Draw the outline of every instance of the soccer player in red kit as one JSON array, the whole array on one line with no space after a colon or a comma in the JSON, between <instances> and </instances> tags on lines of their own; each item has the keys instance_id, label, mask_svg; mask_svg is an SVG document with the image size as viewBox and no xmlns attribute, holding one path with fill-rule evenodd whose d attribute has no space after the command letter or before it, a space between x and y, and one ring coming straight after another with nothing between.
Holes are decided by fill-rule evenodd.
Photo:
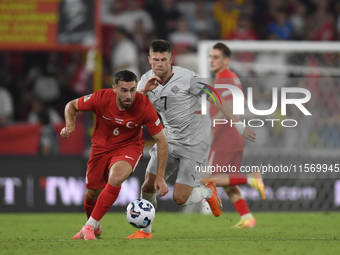
<instances>
[{"instance_id":1,"label":"soccer player in red kit","mask_svg":"<svg viewBox=\"0 0 340 255\"><path fill-rule=\"evenodd\" d=\"M237 174L215 173L212 175L204 177L201 181L204 184L211 181L218 186L222 186L232 202L234 207L241 217L240 221L233 227L237 228L255 227L256 221L250 211L246 202L243 198L240 189L237 185L248 184L257 190L263 199L265 199L265 189L261 177L255 174L247 175L239 173L241 165L245 141L243 137L238 135L238 132L234 126L224 125L217 125L213 130L213 138L209 158L208 165L213 166L219 165L220 166L236 166ZM237 75L228 68L231 52L229 48L223 43L216 43L210 52L210 69L214 72L216 77L215 84L229 84L234 85L242 90L242 85ZM218 93L231 107L233 104L233 97L231 93L228 89L224 89L216 88ZM214 105L210 105L210 117L213 119L223 119L224 115Z\"/></svg>"},{"instance_id":2,"label":"soccer player in red kit","mask_svg":"<svg viewBox=\"0 0 340 255\"><path fill-rule=\"evenodd\" d=\"M162 125L154 108L148 98L140 93L137 93L137 78L135 74L129 71L125 70L117 73L113 76L114 83L111 89L103 89L93 93L71 101L65 106L65 115L66 125L61 132L61 137L68 138L75 129L75 120L78 111L93 111L96 115L96 124L93 135L91 153L87 168L86 179L86 192L84 200L84 207L88 220L83 228L72 239L96 240L96 238L101 232L101 227L99 222L116 200L119 194L121 188L121 184L131 175L142 158L144 145L144 141L142 138L142 126L146 125L150 133L156 141L158 148L159 159L158 164L158 170L154 188L159 191L158 196L163 196L169 191L164 178L165 166L167 161L168 149L167 140L163 131Z\"/></svg>"}]
</instances>

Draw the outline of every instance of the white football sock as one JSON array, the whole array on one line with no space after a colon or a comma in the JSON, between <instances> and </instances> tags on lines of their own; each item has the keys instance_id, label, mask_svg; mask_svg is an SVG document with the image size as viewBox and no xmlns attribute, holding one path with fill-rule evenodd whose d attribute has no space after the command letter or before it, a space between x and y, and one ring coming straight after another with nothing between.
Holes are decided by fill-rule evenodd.
<instances>
[{"instance_id":1,"label":"white football sock","mask_svg":"<svg viewBox=\"0 0 340 255\"><path fill-rule=\"evenodd\" d=\"M244 220L252 218L254 216L250 213L248 213L246 214L241 216L241 219L246 219Z\"/></svg>"},{"instance_id":2,"label":"white football sock","mask_svg":"<svg viewBox=\"0 0 340 255\"><path fill-rule=\"evenodd\" d=\"M203 200L204 199L209 199L212 195L212 191L210 188L204 187L198 187L193 189L191 194L187 201L182 205L189 205L194 204Z\"/></svg>"},{"instance_id":3,"label":"white football sock","mask_svg":"<svg viewBox=\"0 0 340 255\"><path fill-rule=\"evenodd\" d=\"M148 193L141 191L141 198L145 199L152 203L155 209L157 208L157 193ZM148 227L140 229L142 230L142 231L147 233L151 233L152 229L152 225L151 223Z\"/></svg>"},{"instance_id":4,"label":"white football sock","mask_svg":"<svg viewBox=\"0 0 340 255\"><path fill-rule=\"evenodd\" d=\"M94 229L95 231L97 229L99 225L99 221L97 221L90 216L90 217L85 225L91 225Z\"/></svg>"},{"instance_id":5,"label":"white football sock","mask_svg":"<svg viewBox=\"0 0 340 255\"><path fill-rule=\"evenodd\" d=\"M148 193L141 191L141 198L145 199L152 203L156 211L157 205L157 193Z\"/></svg>"}]
</instances>

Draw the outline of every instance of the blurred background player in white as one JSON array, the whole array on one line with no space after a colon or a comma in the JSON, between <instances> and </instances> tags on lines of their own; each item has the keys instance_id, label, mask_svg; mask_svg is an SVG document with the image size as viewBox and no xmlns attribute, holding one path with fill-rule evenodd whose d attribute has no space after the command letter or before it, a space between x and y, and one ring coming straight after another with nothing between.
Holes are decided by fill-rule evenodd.
<instances>
[{"instance_id":1,"label":"blurred background player in white","mask_svg":"<svg viewBox=\"0 0 340 255\"><path fill-rule=\"evenodd\" d=\"M113 78L114 82L112 89L103 89L93 93L71 101L65 106L65 117L66 125L60 133L63 138L68 138L75 129L75 124L76 116L79 111L92 111L97 115L95 129L93 133L92 145L90 158L88 162L86 177L86 191L84 201L84 207L88 220L83 228L72 239L96 240L96 236L101 235L101 227L99 222L116 200L120 192L122 183L134 172L143 155L144 141L142 137L142 126L146 125L150 133L158 145L159 163L157 166L157 176L155 179L154 189L159 192L159 196L163 196L169 191L164 179L164 174L168 151L167 141L161 124L156 112L150 102L148 98L137 92L137 78L135 73L125 70L115 74Z\"/></svg>"},{"instance_id":2,"label":"blurred background player in white","mask_svg":"<svg viewBox=\"0 0 340 255\"><path fill-rule=\"evenodd\" d=\"M197 171L196 166L200 167L206 165L210 147L209 137L211 124L208 115L196 114L201 108L201 102L202 88L209 89L202 83L197 83L198 74L186 69L176 66L172 66L171 44L164 40L156 40L151 43L149 53L149 62L152 69L143 75L138 85L138 90L143 94L148 96L151 102L160 115L164 123L166 136L169 144L169 149L168 160L165 173L165 180L178 169L177 179L174 187L173 196L174 201L180 205L189 205L194 204L206 199L209 204L214 216L218 217L222 211L222 204L217 192L215 184L211 182L206 183L205 187L198 187L201 179L204 175L204 171ZM156 191L153 184L157 173L157 164L158 158L155 145L150 151L151 158L148 165L144 182L142 186L141 197L150 201L156 209L157 204L156 195ZM233 124L239 122L238 118L232 114L232 109L224 102L222 102L223 106L218 102L218 107L224 114L226 118L233 120ZM237 125L239 129L239 133L251 141L255 141L256 134L249 126ZM151 225L126 238L130 239L147 238L152 238ZM212 98L208 98L209 102L213 102Z\"/></svg>"},{"instance_id":3,"label":"blurred background player in white","mask_svg":"<svg viewBox=\"0 0 340 255\"><path fill-rule=\"evenodd\" d=\"M138 64L138 50L135 44L129 39L127 31L123 27L119 27L115 29L115 34L114 38L115 40L115 44L112 53L112 68L114 73L124 70L128 70L135 73L138 78L140 75Z\"/></svg>"},{"instance_id":4,"label":"blurred background player in white","mask_svg":"<svg viewBox=\"0 0 340 255\"><path fill-rule=\"evenodd\" d=\"M243 199L241 191L237 185L244 184L249 184L258 191L262 199L266 199L264 186L260 176L252 175L239 174L245 142L243 137L239 136L236 128L228 125L216 125L213 129L213 139L210 152L208 166L236 166L237 173L223 173L215 172L202 178L201 182L204 184L209 182L213 182L218 186L222 186L229 197L236 211L240 214L241 218L239 222L232 227L236 228L256 227L256 221L249 209L246 201ZM228 68L231 54L231 50L223 43L216 43L210 51L210 70L214 72L216 79L213 86L216 84L230 84L236 86L242 90L242 85L237 75ZM233 104L233 97L231 93L228 89L224 89L216 88L218 93L232 108ZM211 119L223 119L225 115L216 107L211 104L209 110Z\"/></svg>"},{"instance_id":5,"label":"blurred background player in white","mask_svg":"<svg viewBox=\"0 0 340 255\"><path fill-rule=\"evenodd\" d=\"M9 124L12 122L14 113L13 99L9 91L3 85L1 80L0 85L0 128Z\"/></svg>"}]
</instances>

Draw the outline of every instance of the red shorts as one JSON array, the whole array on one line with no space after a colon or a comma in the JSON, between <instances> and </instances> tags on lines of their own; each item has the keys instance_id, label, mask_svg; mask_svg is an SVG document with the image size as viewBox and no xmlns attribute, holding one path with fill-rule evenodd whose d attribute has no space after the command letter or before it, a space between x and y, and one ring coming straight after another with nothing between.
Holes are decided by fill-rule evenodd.
<instances>
[{"instance_id":1,"label":"red shorts","mask_svg":"<svg viewBox=\"0 0 340 255\"><path fill-rule=\"evenodd\" d=\"M239 173L242 161L243 151L230 152L216 151L211 150L210 153L208 162L208 166L214 166L215 171L211 173L213 174L222 173Z\"/></svg>"},{"instance_id":2,"label":"red shorts","mask_svg":"<svg viewBox=\"0 0 340 255\"><path fill-rule=\"evenodd\" d=\"M138 146L129 146L117 149L109 150L96 149L94 146L91 150L90 158L87 164L86 183L86 188L93 189L104 189L108 181L108 176L110 167L115 163L119 161L125 161L129 163L134 171L143 156L143 147Z\"/></svg>"}]
</instances>

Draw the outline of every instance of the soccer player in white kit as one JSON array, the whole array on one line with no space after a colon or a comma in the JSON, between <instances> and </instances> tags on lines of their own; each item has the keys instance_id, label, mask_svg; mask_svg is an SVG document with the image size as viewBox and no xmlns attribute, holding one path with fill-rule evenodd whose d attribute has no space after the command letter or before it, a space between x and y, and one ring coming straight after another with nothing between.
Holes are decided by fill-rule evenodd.
<instances>
[{"instance_id":1,"label":"soccer player in white kit","mask_svg":"<svg viewBox=\"0 0 340 255\"><path fill-rule=\"evenodd\" d=\"M170 43L164 40L156 40L151 43L148 58L152 69L144 74L139 82L137 90L141 93L148 96L151 102L161 117L165 126L164 130L168 141L168 159L164 178L165 180L178 169L177 179L174 187L173 196L174 201L180 205L188 205L196 203L206 199L209 204L214 216L218 217L222 211L222 204L217 192L215 184L211 181L202 187L199 187L200 180L204 176L205 172L195 170L199 167L206 165L210 149L210 128L211 124L208 116L200 114L202 89L209 89L202 83L198 83L197 79L199 75L187 69L176 66L172 66L171 47ZM157 170L157 146L155 145L150 151L151 158L147 167L145 178L141 191L141 197L151 202L156 209L157 203L157 194L154 186ZM222 105L218 102L217 107L229 120L231 119L235 124L241 122L238 118L232 114L232 110L228 104L222 101ZM235 125L239 132L244 137L251 141L255 141L256 135L252 128L241 125ZM152 238L151 225L126 238L130 239ZM213 99L208 98L208 101L213 102Z\"/></svg>"}]
</instances>

